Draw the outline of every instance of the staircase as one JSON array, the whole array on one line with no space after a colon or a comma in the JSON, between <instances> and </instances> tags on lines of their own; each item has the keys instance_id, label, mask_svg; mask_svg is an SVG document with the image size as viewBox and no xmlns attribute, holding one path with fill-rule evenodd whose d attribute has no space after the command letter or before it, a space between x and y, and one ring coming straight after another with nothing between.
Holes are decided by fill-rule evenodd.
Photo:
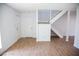
<instances>
[{"instance_id":1,"label":"staircase","mask_svg":"<svg viewBox=\"0 0 79 59\"><path fill-rule=\"evenodd\" d=\"M52 25L51 26L52 31L53 31L61 38L63 38L63 34L52 26L53 24L54 23L61 17L66 13L66 10L61 11L58 15L57 15L53 18L51 18L53 19L48 22Z\"/></svg>"},{"instance_id":2,"label":"staircase","mask_svg":"<svg viewBox=\"0 0 79 59\"><path fill-rule=\"evenodd\" d=\"M39 14L38 19L38 24L41 25L41 24L45 26L45 24L51 25L51 28L50 28L55 34L61 38L63 38L63 33L54 26L53 27L53 23L54 23L59 20L59 18L63 16L67 11L68 10L61 10L63 11L55 10L45 10L41 11L43 10L38 10L38 16ZM41 15L42 15L42 16L41 17ZM40 30L40 32L41 32L41 31Z\"/></svg>"}]
</instances>

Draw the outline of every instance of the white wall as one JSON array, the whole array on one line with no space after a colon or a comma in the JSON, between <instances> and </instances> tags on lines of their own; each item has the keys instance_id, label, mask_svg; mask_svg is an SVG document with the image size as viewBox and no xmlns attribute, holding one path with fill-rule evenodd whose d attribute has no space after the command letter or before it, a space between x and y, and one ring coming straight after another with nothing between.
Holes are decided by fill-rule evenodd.
<instances>
[{"instance_id":1,"label":"white wall","mask_svg":"<svg viewBox=\"0 0 79 59\"><path fill-rule=\"evenodd\" d=\"M2 48L2 44L1 44L1 14L0 14L0 50ZM1 11L1 4L0 4L0 11ZM1 12L0 13L1 13Z\"/></svg>"},{"instance_id":2,"label":"white wall","mask_svg":"<svg viewBox=\"0 0 79 59\"><path fill-rule=\"evenodd\" d=\"M79 48L79 6L77 9L77 13L76 22L75 33L75 37L74 46L77 48Z\"/></svg>"},{"instance_id":3,"label":"white wall","mask_svg":"<svg viewBox=\"0 0 79 59\"><path fill-rule=\"evenodd\" d=\"M28 11L26 12L21 14L21 37L34 37L35 39L36 35L36 11Z\"/></svg>"},{"instance_id":4,"label":"white wall","mask_svg":"<svg viewBox=\"0 0 79 59\"><path fill-rule=\"evenodd\" d=\"M18 13L14 10L8 6L7 7L4 3L4 6L3 4L1 8L0 6L1 11L0 12L1 18L0 19L1 25L0 23L1 27L0 26L1 32L0 30L1 34L2 48L0 50L0 54L6 50L8 48L14 43L16 42L18 38L17 33L17 28L16 30L17 26L17 25L16 21Z\"/></svg>"},{"instance_id":5,"label":"white wall","mask_svg":"<svg viewBox=\"0 0 79 59\"><path fill-rule=\"evenodd\" d=\"M50 10L38 10L38 22L46 22L50 21Z\"/></svg>"}]
</instances>

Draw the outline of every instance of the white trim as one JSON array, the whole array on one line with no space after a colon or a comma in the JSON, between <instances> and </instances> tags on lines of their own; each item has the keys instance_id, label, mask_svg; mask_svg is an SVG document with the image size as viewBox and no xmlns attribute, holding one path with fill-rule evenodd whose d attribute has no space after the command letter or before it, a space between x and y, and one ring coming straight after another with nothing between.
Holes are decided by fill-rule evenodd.
<instances>
[{"instance_id":1,"label":"white trim","mask_svg":"<svg viewBox=\"0 0 79 59\"><path fill-rule=\"evenodd\" d=\"M36 42L38 39L38 7L36 10Z\"/></svg>"},{"instance_id":2,"label":"white trim","mask_svg":"<svg viewBox=\"0 0 79 59\"><path fill-rule=\"evenodd\" d=\"M66 41L69 41L69 29L70 25L69 27L70 21L70 11L68 11L67 16L67 28L66 37Z\"/></svg>"}]
</instances>

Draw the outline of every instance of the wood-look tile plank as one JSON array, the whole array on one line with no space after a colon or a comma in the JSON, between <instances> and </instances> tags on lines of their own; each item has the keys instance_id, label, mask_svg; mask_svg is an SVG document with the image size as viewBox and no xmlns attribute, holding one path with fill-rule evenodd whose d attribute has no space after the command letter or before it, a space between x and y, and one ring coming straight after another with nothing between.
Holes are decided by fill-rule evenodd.
<instances>
[{"instance_id":1,"label":"wood-look tile plank","mask_svg":"<svg viewBox=\"0 0 79 59\"><path fill-rule=\"evenodd\" d=\"M5 56L11 56L9 55L14 56L19 56L17 55L22 56L79 56L79 49L78 49L73 46L74 41L73 37L70 37L68 42L65 41L65 38L61 39L60 38L52 37L51 40L51 42L35 42L37 41L33 38L22 38L20 39L12 46L2 55Z\"/></svg>"}]
</instances>

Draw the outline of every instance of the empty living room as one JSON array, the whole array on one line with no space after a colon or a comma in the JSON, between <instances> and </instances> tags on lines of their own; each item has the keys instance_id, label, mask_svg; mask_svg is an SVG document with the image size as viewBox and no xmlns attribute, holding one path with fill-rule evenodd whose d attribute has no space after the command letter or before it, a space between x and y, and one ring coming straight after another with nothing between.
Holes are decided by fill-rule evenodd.
<instances>
[{"instance_id":1,"label":"empty living room","mask_svg":"<svg viewBox=\"0 0 79 59\"><path fill-rule=\"evenodd\" d=\"M79 56L79 3L0 3L0 56Z\"/></svg>"}]
</instances>

